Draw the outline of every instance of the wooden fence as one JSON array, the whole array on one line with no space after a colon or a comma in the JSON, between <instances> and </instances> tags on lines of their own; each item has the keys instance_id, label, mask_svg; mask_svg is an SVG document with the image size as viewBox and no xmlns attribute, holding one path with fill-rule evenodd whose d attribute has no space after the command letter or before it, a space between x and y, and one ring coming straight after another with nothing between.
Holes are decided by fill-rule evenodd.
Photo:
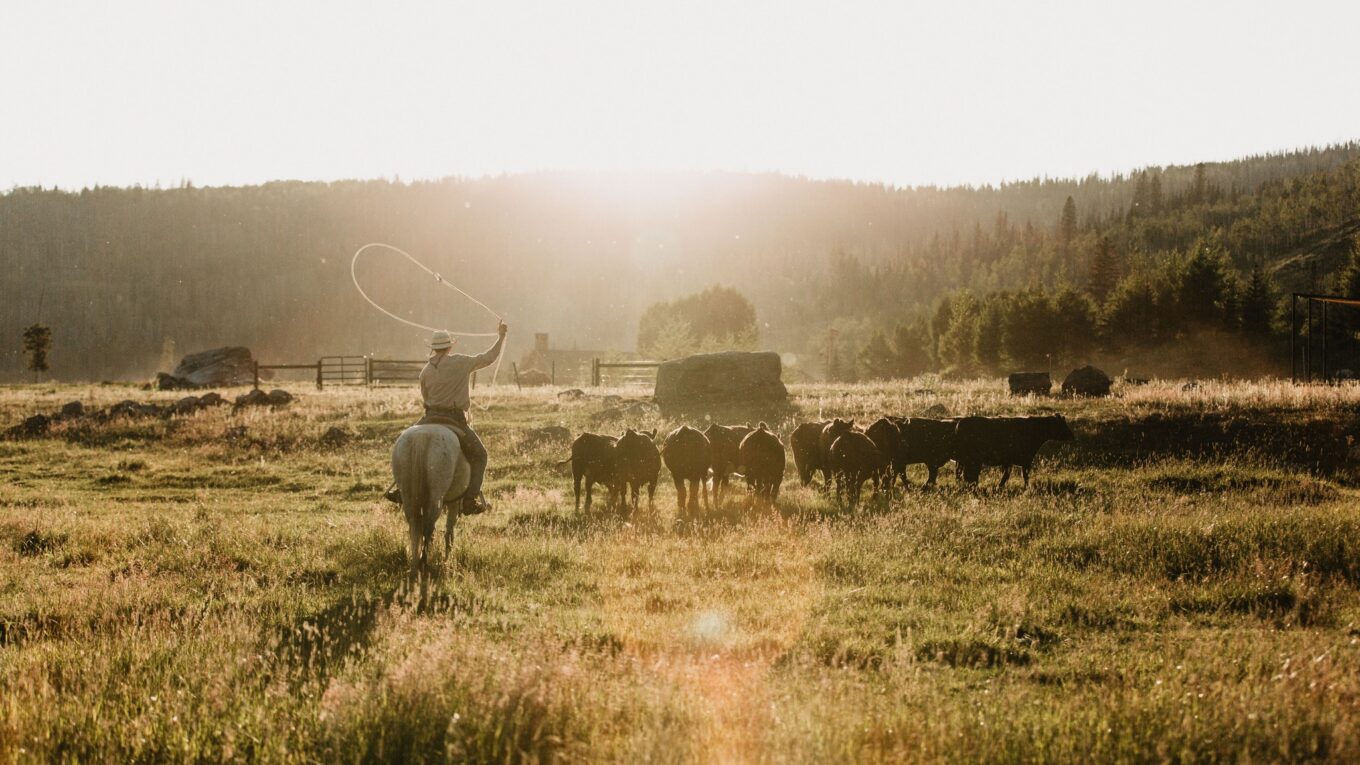
<instances>
[{"instance_id":1,"label":"wooden fence","mask_svg":"<svg viewBox=\"0 0 1360 765\"><path fill-rule=\"evenodd\" d=\"M621 385L655 384L656 371L662 362L658 361L643 361L605 362L596 357L592 360L591 375L591 383L593 387L599 387L604 383L604 378L608 375L610 384ZM611 370L626 370L616 374Z\"/></svg>"},{"instance_id":2,"label":"wooden fence","mask_svg":"<svg viewBox=\"0 0 1360 765\"><path fill-rule=\"evenodd\" d=\"M426 360L407 360L379 359L363 356L326 356L311 364L263 364L255 361L253 372L253 386L257 389L261 386L261 371L296 371L305 370L311 372L318 390L328 385L357 385L374 386L386 384L411 384L417 382ZM474 372L471 383L475 388L477 376Z\"/></svg>"}]
</instances>

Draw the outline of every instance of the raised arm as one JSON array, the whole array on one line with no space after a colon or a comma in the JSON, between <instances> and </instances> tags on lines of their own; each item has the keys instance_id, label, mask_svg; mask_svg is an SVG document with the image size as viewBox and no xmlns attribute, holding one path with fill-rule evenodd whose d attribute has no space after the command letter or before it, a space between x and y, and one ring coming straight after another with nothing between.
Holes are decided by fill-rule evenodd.
<instances>
[{"instance_id":1,"label":"raised arm","mask_svg":"<svg viewBox=\"0 0 1360 765\"><path fill-rule=\"evenodd\" d=\"M500 322L498 326L498 337L493 346L486 351L474 357L475 361L474 369L481 369L492 365L499 356L508 330L507 326L504 322Z\"/></svg>"}]
</instances>

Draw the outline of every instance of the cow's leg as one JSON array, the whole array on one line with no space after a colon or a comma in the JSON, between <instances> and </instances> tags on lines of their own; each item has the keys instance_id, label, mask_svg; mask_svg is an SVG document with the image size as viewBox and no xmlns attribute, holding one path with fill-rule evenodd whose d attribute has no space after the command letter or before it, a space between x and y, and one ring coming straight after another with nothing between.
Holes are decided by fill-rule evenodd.
<instances>
[{"instance_id":1,"label":"cow's leg","mask_svg":"<svg viewBox=\"0 0 1360 765\"><path fill-rule=\"evenodd\" d=\"M1010 476L1011 470L1011 466L1008 464L1004 466L1002 476L997 488L999 489L1004 488Z\"/></svg>"},{"instance_id":2,"label":"cow's leg","mask_svg":"<svg viewBox=\"0 0 1360 765\"><path fill-rule=\"evenodd\" d=\"M925 484L926 486L933 487L935 486L940 466L941 465L927 464L928 474L928 479Z\"/></svg>"},{"instance_id":3,"label":"cow's leg","mask_svg":"<svg viewBox=\"0 0 1360 765\"><path fill-rule=\"evenodd\" d=\"M711 503L707 485L701 479L700 483L700 487L702 494L702 503L700 507L704 510L710 510L713 508L713 504Z\"/></svg>"},{"instance_id":4,"label":"cow's leg","mask_svg":"<svg viewBox=\"0 0 1360 765\"><path fill-rule=\"evenodd\" d=\"M1029 478L1032 466L1032 463L1027 463L1020 466L1021 468L1024 485L1027 488L1029 484Z\"/></svg>"},{"instance_id":5,"label":"cow's leg","mask_svg":"<svg viewBox=\"0 0 1360 765\"><path fill-rule=\"evenodd\" d=\"M585 479L585 511L589 512L591 507L593 496L593 486L595 482L592 476L587 476Z\"/></svg>"},{"instance_id":6,"label":"cow's leg","mask_svg":"<svg viewBox=\"0 0 1360 765\"><path fill-rule=\"evenodd\" d=\"M677 506L680 511L686 510L686 496L685 483L684 479L678 476L673 476L677 495Z\"/></svg>"},{"instance_id":7,"label":"cow's leg","mask_svg":"<svg viewBox=\"0 0 1360 765\"><path fill-rule=\"evenodd\" d=\"M648 492L649 510L654 508L654 497L657 486L657 478L654 477L648 484Z\"/></svg>"}]
</instances>

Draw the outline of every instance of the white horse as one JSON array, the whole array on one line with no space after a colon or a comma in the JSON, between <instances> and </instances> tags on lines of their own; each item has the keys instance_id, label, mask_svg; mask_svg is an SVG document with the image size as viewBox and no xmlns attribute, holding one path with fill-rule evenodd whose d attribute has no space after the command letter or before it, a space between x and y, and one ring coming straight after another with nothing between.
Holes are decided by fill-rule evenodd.
<instances>
[{"instance_id":1,"label":"white horse","mask_svg":"<svg viewBox=\"0 0 1360 765\"><path fill-rule=\"evenodd\" d=\"M454 507L467 490L471 473L470 466L463 454L458 437L450 428L440 425L427 424L413 426L403 431L395 442L392 453L393 474L401 493L403 510L407 519L410 537L408 551L413 569L425 567L437 520L447 506ZM445 554L447 559L451 544L456 512L450 512L446 521Z\"/></svg>"}]
</instances>

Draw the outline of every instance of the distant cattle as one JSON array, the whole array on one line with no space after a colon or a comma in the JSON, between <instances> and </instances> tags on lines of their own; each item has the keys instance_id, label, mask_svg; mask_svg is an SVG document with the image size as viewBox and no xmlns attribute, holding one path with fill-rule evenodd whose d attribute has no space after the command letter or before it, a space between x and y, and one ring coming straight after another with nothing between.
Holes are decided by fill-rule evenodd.
<instances>
[{"instance_id":1,"label":"distant cattle","mask_svg":"<svg viewBox=\"0 0 1360 765\"><path fill-rule=\"evenodd\" d=\"M885 459L879 489L886 494L890 494L894 479L896 461L895 457L900 450L901 434L899 428L891 419L884 417L875 421L865 430L865 434L875 445ZM903 476L903 486L906 486L905 476Z\"/></svg>"},{"instance_id":2,"label":"distant cattle","mask_svg":"<svg viewBox=\"0 0 1360 765\"><path fill-rule=\"evenodd\" d=\"M703 432L710 445L711 466L713 477L713 501L716 506L726 491L732 472L738 472L740 464L739 446L743 438L753 430L747 425L722 426L714 423Z\"/></svg>"},{"instance_id":3,"label":"distant cattle","mask_svg":"<svg viewBox=\"0 0 1360 765\"><path fill-rule=\"evenodd\" d=\"M743 438L739 446L740 462L743 468L747 486L757 501L763 500L772 505L777 498L782 482L786 464L784 447L776 435L770 432L766 423L761 422L758 427Z\"/></svg>"},{"instance_id":4,"label":"distant cattle","mask_svg":"<svg viewBox=\"0 0 1360 765\"><path fill-rule=\"evenodd\" d=\"M893 473L906 485L906 467L913 464L924 464L928 470L927 486L934 486L940 468L954 458L956 431L956 421L944 419L889 417L897 425L899 433L897 450L891 455Z\"/></svg>"},{"instance_id":5,"label":"distant cattle","mask_svg":"<svg viewBox=\"0 0 1360 765\"><path fill-rule=\"evenodd\" d=\"M614 446L616 483L620 492L619 505L630 502L632 511L638 510L640 490L642 486L647 486L649 507L653 506L661 461L660 453L654 442L656 430L642 431L628 429Z\"/></svg>"},{"instance_id":6,"label":"distant cattle","mask_svg":"<svg viewBox=\"0 0 1360 765\"><path fill-rule=\"evenodd\" d=\"M668 434L662 449L662 458L667 468L671 473L676 487L678 507L683 511L688 509L697 511L700 507L699 492L703 492L703 505L708 506L708 494L705 482L711 465L711 449L707 437L701 432L689 426L682 426Z\"/></svg>"},{"instance_id":7,"label":"distant cattle","mask_svg":"<svg viewBox=\"0 0 1360 765\"><path fill-rule=\"evenodd\" d=\"M808 486L815 472L824 472L825 462L821 452L820 441L822 430L830 423L827 421L800 423L790 436L790 446L797 471L802 485Z\"/></svg>"},{"instance_id":8,"label":"distant cattle","mask_svg":"<svg viewBox=\"0 0 1360 765\"><path fill-rule=\"evenodd\" d=\"M862 485L867 480L872 482L876 490L880 487L883 470L888 463L887 459L869 437L862 432L851 430L836 437L831 445L828 457L828 466L836 486L836 496L851 507L856 506Z\"/></svg>"},{"instance_id":9,"label":"distant cattle","mask_svg":"<svg viewBox=\"0 0 1360 765\"><path fill-rule=\"evenodd\" d=\"M958 419L956 427L955 458L959 465L963 480L969 483L976 483L984 466L1003 467L1003 474L997 488L1005 486L1013 466L1020 466L1026 487L1035 456L1044 443L1050 440L1069 441L1075 437L1062 415L1025 417L967 417Z\"/></svg>"},{"instance_id":10,"label":"distant cattle","mask_svg":"<svg viewBox=\"0 0 1360 765\"><path fill-rule=\"evenodd\" d=\"M819 453L822 464L822 471L824 482L823 490L830 492L834 484L834 475L830 463L830 452L832 444L840 435L855 430L854 421L835 418L826 424L819 435L818 442Z\"/></svg>"},{"instance_id":11,"label":"distant cattle","mask_svg":"<svg viewBox=\"0 0 1360 765\"><path fill-rule=\"evenodd\" d=\"M615 445L618 439L612 436L584 432L573 441L571 449L571 457L556 464L563 465L571 462L572 468L576 511L580 511L581 490L583 481L585 486L585 509L589 511L592 501L593 484L600 483L610 490L611 499L616 499L615 464Z\"/></svg>"}]
</instances>

